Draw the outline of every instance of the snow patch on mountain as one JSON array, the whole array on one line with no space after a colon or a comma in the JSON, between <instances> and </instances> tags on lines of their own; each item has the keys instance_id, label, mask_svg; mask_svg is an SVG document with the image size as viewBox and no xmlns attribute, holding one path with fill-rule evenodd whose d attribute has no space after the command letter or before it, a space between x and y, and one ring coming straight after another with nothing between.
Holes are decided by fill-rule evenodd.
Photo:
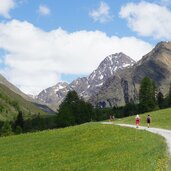
<instances>
[{"instance_id":1,"label":"snow patch on mountain","mask_svg":"<svg viewBox=\"0 0 171 171\"><path fill-rule=\"evenodd\" d=\"M42 91L38 96L37 99L46 104L54 104L59 105L62 101L66 95L68 91L73 90L74 90L82 97L86 100L88 100L92 95L97 93L102 85L104 84L107 79L115 75L118 70L121 70L127 67L131 66L136 62L128 56L122 53L122 52L120 53L112 54L106 57L100 64L96 70L95 70L87 77L78 78L71 83L69 84L62 82L59 83L54 86Z\"/></svg>"}]
</instances>

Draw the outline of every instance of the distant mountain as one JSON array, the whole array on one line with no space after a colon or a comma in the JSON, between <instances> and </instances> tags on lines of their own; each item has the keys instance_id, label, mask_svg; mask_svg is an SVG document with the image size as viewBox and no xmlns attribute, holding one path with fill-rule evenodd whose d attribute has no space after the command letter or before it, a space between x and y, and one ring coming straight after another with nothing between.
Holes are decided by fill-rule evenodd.
<instances>
[{"instance_id":1,"label":"distant mountain","mask_svg":"<svg viewBox=\"0 0 171 171\"><path fill-rule=\"evenodd\" d=\"M35 105L46 113L47 112L50 114L54 114L54 111L53 111L48 107L44 105L43 107L39 104L37 104L37 102L34 98L34 96L30 96L25 94L19 89L8 81L5 77L0 74L0 83L1 87L3 85L5 86L3 87L10 88L8 89L12 91L23 98L24 100L25 102L25 100L35 104Z\"/></svg>"},{"instance_id":2,"label":"distant mountain","mask_svg":"<svg viewBox=\"0 0 171 171\"><path fill-rule=\"evenodd\" d=\"M0 84L2 84L9 88L9 89L23 97L23 98L27 100L32 101L33 99L25 94L19 89L8 81L5 77L0 74Z\"/></svg>"},{"instance_id":3,"label":"distant mountain","mask_svg":"<svg viewBox=\"0 0 171 171\"><path fill-rule=\"evenodd\" d=\"M79 78L75 80L70 84L64 83L59 83L54 86L42 91L37 97L37 100L45 104L46 104L54 109L57 108L64 98L69 90L73 90L77 91L78 94L86 100L89 100L89 98L98 92L102 86L106 81L106 80L117 73L116 71L122 70L125 68L132 66L135 62L135 61L126 55L122 53L118 53L107 56L102 62L101 62L97 69L92 72L88 77L85 77Z\"/></svg>"},{"instance_id":4,"label":"distant mountain","mask_svg":"<svg viewBox=\"0 0 171 171\"><path fill-rule=\"evenodd\" d=\"M116 72L122 70L125 68L132 66L135 62L135 61L126 55L122 53L115 53L117 54L113 54L107 57L101 62L99 66L96 70L92 72L88 78L89 87L88 87L87 91L88 95L88 99L95 93L97 93L101 87L106 81L108 79L112 76L116 75L118 73Z\"/></svg>"},{"instance_id":5,"label":"distant mountain","mask_svg":"<svg viewBox=\"0 0 171 171\"><path fill-rule=\"evenodd\" d=\"M58 109L55 107L60 104L63 99L67 94L68 91L72 89L69 85L69 84L64 82L60 82L58 83L54 86L48 88L42 91L37 95L39 96L36 96L36 100L42 104L48 105L50 107L54 110Z\"/></svg>"},{"instance_id":6,"label":"distant mountain","mask_svg":"<svg viewBox=\"0 0 171 171\"><path fill-rule=\"evenodd\" d=\"M0 84L0 121L8 119L8 120L12 120L18 115L18 111L20 110L24 113L24 117L27 118L31 118L36 115L40 114L41 115L45 115L49 114L45 112L39 108L34 104L31 102L26 100L21 96L17 94L4 85L2 84Z\"/></svg>"},{"instance_id":7,"label":"distant mountain","mask_svg":"<svg viewBox=\"0 0 171 171\"><path fill-rule=\"evenodd\" d=\"M115 106L121 106L128 102L132 99L136 102L138 102L138 94L141 80L146 76L150 77L153 81L154 80L159 90L165 95L168 93L169 88L171 81L171 42L159 42L153 50L146 55L139 61L136 64L129 68L127 68L121 71L117 71L117 75L116 73L115 76L109 78L103 85L99 91L96 95L91 96L90 100L94 105Z\"/></svg>"}]
</instances>

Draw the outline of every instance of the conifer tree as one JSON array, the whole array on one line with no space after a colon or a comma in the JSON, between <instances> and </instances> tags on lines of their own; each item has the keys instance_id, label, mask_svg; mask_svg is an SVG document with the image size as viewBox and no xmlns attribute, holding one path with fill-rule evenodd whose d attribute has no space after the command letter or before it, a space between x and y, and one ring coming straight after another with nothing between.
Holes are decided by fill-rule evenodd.
<instances>
[{"instance_id":1,"label":"conifer tree","mask_svg":"<svg viewBox=\"0 0 171 171\"><path fill-rule=\"evenodd\" d=\"M82 99L81 100L76 92L77 91L69 91L67 95L63 102L61 104L59 108L59 110L57 116L57 123L59 127L63 127L71 125L79 124L90 121L92 119L93 113L93 109L92 105L86 102Z\"/></svg>"},{"instance_id":2,"label":"conifer tree","mask_svg":"<svg viewBox=\"0 0 171 171\"><path fill-rule=\"evenodd\" d=\"M10 123L8 122L10 121L6 121L6 123L5 121L1 129L1 135L3 136L7 136L12 134L12 128Z\"/></svg>"},{"instance_id":3,"label":"conifer tree","mask_svg":"<svg viewBox=\"0 0 171 171\"><path fill-rule=\"evenodd\" d=\"M154 84L151 80L150 78L146 77L144 77L144 78L141 82L139 96L139 101L140 111L143 112L151 111L156 107L155 100L155 88Z\"/></svg>"},{"instance_id":4,"label":"conifer tree","mask_svg":"<svg viewBox=\"0 0 171 171\"><path fill-rule=\"evenodd\" d=\"M168 105L171 106L171 82L170 84L168 97Z\"/></svg>"},{"instance_id":5,"label":"conifer tree","mask_svg":"<svg viewBox=\"0 0 171 171\"><path fill-rule=\"evenodd\" d=\"M160 109L164 107L164 97L162 93L163 92L158 91L160 92L157 94L157 103Z\"/></svg>"},{"instance_id":6,"label":"conifer tree","mask_svg":"<svg viewBox=\"0 0 171 171\"><path fill-rule=\"evenodd\" d=\"M24 126L24 122L23 115L22 111L19 111L17 118L15 121L14 125L15 131L17 127L20 127L23 131Z\"/></svg>"}]
</instances>

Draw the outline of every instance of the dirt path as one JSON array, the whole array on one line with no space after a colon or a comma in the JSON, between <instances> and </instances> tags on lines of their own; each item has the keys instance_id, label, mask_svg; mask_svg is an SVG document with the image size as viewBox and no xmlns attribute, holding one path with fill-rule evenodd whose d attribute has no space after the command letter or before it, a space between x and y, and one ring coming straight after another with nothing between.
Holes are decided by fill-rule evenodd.
<instances>
[{"instance_id":1,"label":"dirt path","mask_svg":"<svg viewBox=\"0 0 171 171\"><path fill-rule=\"evenodd\" d=\"M149 131L150 132L158 134L164 137L166 140L168 147L168 149L171 156L171 130L162 129L158 128L148 128L143 126L139 126L141 127L137 128L136 127L135 125L123 124L116 124L118 125L126 127L136 128L137 129ZM112 122L102 122L102 124L115 124Z\"/></svg>"}]
</instances>

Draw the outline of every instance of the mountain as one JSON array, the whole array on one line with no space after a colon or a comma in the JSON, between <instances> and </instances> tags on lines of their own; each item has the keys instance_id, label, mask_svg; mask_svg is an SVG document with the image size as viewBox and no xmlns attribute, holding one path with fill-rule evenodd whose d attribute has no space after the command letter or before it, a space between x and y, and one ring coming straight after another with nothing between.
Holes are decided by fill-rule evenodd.
<instances>
[{"instance_id":1,"label":"mountain","mask_svg":"<svg viewBox=\"0 0 171 171\"><path fill-rule=\"evenodd\" d=\"M145 77L143 76L147 76L154 80L164 94L166 94L168 89L168 85L170 85L171 79L171 42L161 42L156 45L156 46L151 52L146 55L137 63L136 67L133 71L133 77L135 84L139 83L141 79Z\"/></svg>"},{"instance_id":2,"label":"mountain","mask_svg":"<svg viewBox=\"0 0 171 171\"><path fill-rule=\"evenodd\" d=\"M64 82L60 82L58 83L54 86L48 88L40 92L36 98L36 99L39 103L47 105L55 111L56 110L56 106L60 104L63 99L67 94L68 91L72 89L69 85L69 84Z\"/></svg>"},{"instance_id":3,"label":"mountain","mask_svg":"<svg viewBox=\"0 0 171 171\"><path fill-rule=\"evenodd\" d=\"M91 73L89 77L88 76L89 87L87 91L89 92L89 98L93 94L99 91L100 87L104 84L106 80L113 76L118 72L115 71L119 71L124 69L124 68L132 66L135 62L135 61L126 55L122 53L115 53L117 54L113 54L107 57L102 61L97 69Z\"/></svg>"},{"instance_id":4,"label":"mountain","mask_svg":"<svg viewBox=\"0 0 171 171\"><path fill-rule=\"evenodd\" d=\"M132 100L136 102L138 102L138 94L141 80L146 76L150 78L155 81L156 85L161 92L165 95L168 93L169 88L171 80L171 42L161 42L156 45L154 49L146 55L142 57L142 59L136 63L136 64L129 68L127 68L121 71L117 71L117 74L114 76L109 78L101 88L98 93L97 93L90 98L91 103L95 105L110 106L121 106L128 102Z\"/></svg>"},{"instance_id":5,"label":"mountain","mask_svg":"<svg viewBox=\"0 0 171 171\"><path fill-rule=\"evenodd\" d=\"M53 111L48 107L44 105L39 104L34 98L35 97L31 96L25 94L19 89L8 81L5 77L0 74L0 85L4 85L4 87L9 88L9 90L13 91L15 93L20 96L25 100L23 101L28 101L32 103L34 103L34 105L35 105L42 110L47 114L47 113L52 114L54 114L54 111Z\"/></svg>"},{"instance_id":6,"label":"mountain","mask_svg":"<svg viewBox=\"0 0 171 171\"><path fill-rule=\"evenodd\" d=\"M4 85L17 94L18 94L23 97L23 98L27 100L32 101L33 99L25 94L15 86L8 81L5 77L0 74L0 84L3 84Z\"/></svg>"},{"instance_id":7,"label":"mountain","mask_svg":"<svg viewBox=\"0 0 171 171\"><path fill-rule=\"evenodd\" d=\"M44 90L37 96L37 100L46 104L54 109L57 108L62 101L66 95L68 91L73 90L74 90L82 97L86 100L89 100L90 97L98 92L102 86L106 81L106 80L117 73L116 71L121 71L125 68L132 66L135 62L135 61L126 55L122 53L117 53L108 56L102 61L96 70L95 70L87 77L78 78L71 83L70 84L64 83L59 83L54 86Z\"/></svg>"},{"instance_id":8,"label":"mountain","mask_svg":"<svg viewBox=\"0 0 171 171\"><path fill-rule=\"evenodd\" d=\"M45 115L49 114L45 112L39 108L34 104L31 102L26 100L21 96L17 94L4 85L2 84L0 84L0 121L2 120L6 120L6 119L10 120L14 119L17 115L19 110L20 110L23 112L24 116L24 118L31 118L36 115L40 114L41 115Z\"/></svg>"}]
</instances>

